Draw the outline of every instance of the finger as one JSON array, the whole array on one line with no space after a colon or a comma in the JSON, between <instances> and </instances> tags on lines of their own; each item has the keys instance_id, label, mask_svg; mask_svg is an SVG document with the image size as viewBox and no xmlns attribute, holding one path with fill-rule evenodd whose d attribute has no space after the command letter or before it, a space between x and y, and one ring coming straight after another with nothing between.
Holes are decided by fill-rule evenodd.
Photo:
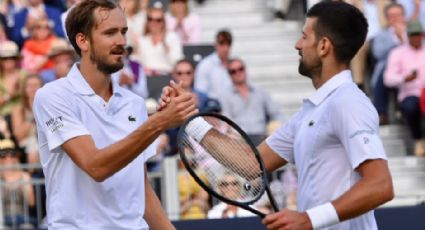
<instances>
[{"instance_id":1,"label":"finger","mask_svg":"<svg viewBox=\"0 0 425 230\"><path fill-rule=\"evenodd\" d=\"M176 82L172 80L170 83L170 85L177 93L177 95L180 95L186 92L182 87L181 82L176 83Z\"/></svg>"}]
</instances>

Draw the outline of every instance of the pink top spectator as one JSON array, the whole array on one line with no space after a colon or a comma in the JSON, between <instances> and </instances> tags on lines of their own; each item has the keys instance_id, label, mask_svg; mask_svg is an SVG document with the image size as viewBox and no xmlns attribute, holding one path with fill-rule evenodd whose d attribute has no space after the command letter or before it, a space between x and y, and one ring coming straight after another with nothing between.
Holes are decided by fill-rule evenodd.
<instances>
[{"instance_id":1,"label":"pink top spectator","mask_svg":"<svg viewBox=\"0 0 425 230\"><path fill-rule=\"evenodd\" d=\"M402 45L394 49L390 54L386 70L384 73L384 83L389 87L398 87L399 90L398 95L398 100L399 102L403 101L406 97L411 96L415 96L419 97L422 89L425 85L425 47L423 46L417 50L406 44L407 45ZM409 82L405 82L405 77L409 75L416 70L417 78Z\"/></svg>"},{"instance_id":2,"label":"pink top spectator","mask_svg":"<svg viewBox=\"0 0 425 230\"><path fill-rule=\"evenodd\" d=\"M190 44L195 44L200 42L201 30L200 19L198 15L190 13L190 14L183 19L182 24L183 25L179 25L178 26L177 19L170 14L166 14L166 20L167 28L169 31L173 31L177 33L183 45Z\"/></svg>"}]
</instances>

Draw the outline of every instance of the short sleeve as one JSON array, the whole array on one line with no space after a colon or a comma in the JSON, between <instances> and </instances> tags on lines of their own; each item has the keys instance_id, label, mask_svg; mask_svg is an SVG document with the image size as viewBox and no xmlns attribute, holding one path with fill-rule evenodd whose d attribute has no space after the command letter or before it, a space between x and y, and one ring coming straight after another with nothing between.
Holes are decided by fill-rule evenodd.
<instances>
[{"instance_id":1,"label":"short sleeve","mask_svg":"<svg viewBox=\"0 0 425 230\"><path fill-rule=\"evenodd\" d=\"M81 122L75 111L77 108L72 105L72 96L68 95L63 92L58 93L58 92L47 85L36 92L33 109L37 127L40 132L44 134L47 140L48 147L51 151L61 145L68 140L77 136L89 135L88 131Z\"/></svg>"},{"instance_id":2,"label":"short sleeve","mask_svg":"<svg viewBox=\"0 0 425 230\"><path fill-rule=\"evenodd\" d=\"M341 141L347 154L353 169L357 168L362 163L367 160L376 159L386 159L386 157L382 142L379 133L379 125L378 116L376 111L369 101L363 100L350 101L350 106L342 106L335 104L333 109L330 111L334 111L331 115L334 122L333 128L337 136Z\"/></svg>"},{"instance_id":3,"label":"short sleeve","mask_svg":"<svg viewBox=\"0 0 425 230\"><path fill-rule=\"evenodd\" d=\"M288 122L284 124L274 133L266 139L266 144L275 152L281 157L290 163L294 164L294 141L296 133L296 128L297 122L300 118L300 112L296 113Z\"/></svg>"}]
</instances>

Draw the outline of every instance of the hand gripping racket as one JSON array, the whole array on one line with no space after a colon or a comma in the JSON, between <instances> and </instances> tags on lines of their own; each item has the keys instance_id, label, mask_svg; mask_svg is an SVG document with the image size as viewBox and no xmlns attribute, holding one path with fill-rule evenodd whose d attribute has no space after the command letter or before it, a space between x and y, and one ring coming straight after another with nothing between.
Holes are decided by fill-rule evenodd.
<instances>
[{"instance_id":1,"label":"hand gripping racket","mask_svg":"<svg viewBox=\"0 0 425 230\"><path fill-rule=\"evenodd\" d=\"M245 209L263 218L266 214L250 206L258 200L266 192L273 210L277 212L278 208L270 190L265 168L262 160L257 150L243 130L229 119L222 115L213 113L200 113L188 119L181 127L178 134L177 140L180 156L183 163L190 174L201 187L210 194L222 201Z\"/></svg>"}]
</instances>

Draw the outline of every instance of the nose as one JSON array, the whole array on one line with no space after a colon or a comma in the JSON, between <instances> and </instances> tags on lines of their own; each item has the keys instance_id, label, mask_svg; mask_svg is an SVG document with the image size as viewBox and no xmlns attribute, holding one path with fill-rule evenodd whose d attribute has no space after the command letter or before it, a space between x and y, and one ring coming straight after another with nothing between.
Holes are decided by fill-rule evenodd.
<instances>
[{"instance_id":1,"label":"nose","mask_svg":"<svg viewBox=\"0 0 425 230\"><path fill-rule=\"evenodd\" d=\"M301 50L301 38L299 38L295 44L294 48L297 50Z\"/></svg>"}]
</instances>

